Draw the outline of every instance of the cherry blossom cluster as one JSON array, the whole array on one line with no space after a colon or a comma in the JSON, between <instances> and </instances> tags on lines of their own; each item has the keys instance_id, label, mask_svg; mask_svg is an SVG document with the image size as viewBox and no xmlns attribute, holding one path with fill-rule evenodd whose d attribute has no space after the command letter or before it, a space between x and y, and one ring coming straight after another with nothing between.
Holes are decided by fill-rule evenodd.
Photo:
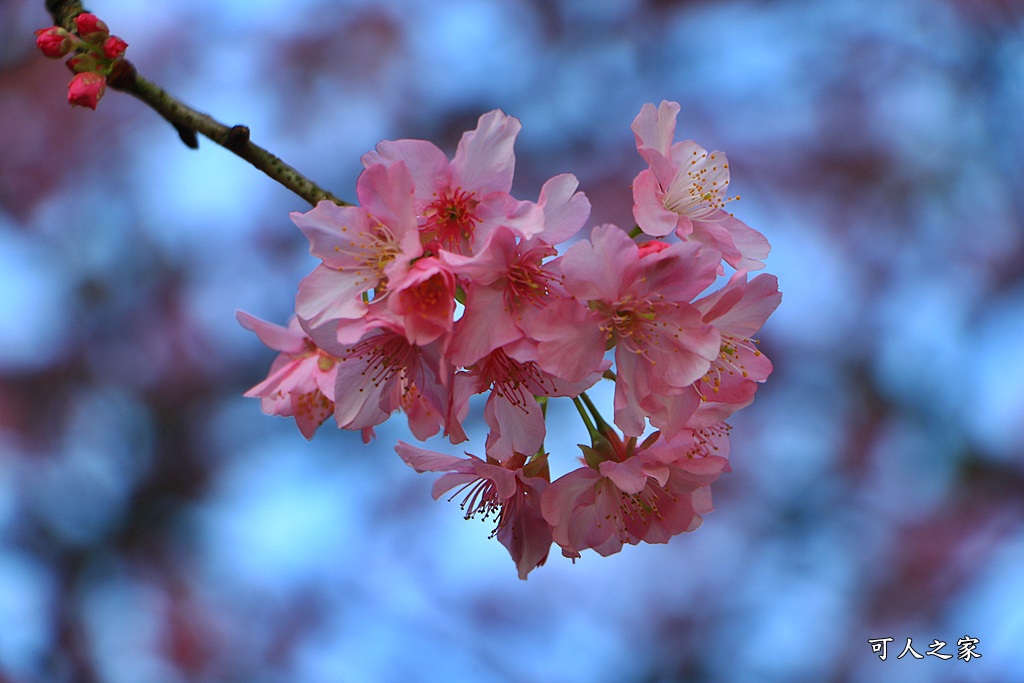
<instances>
[{"instance_id":1,"label":"cherry blossom cluster","mask_svg":"<svg viewBox=\"0 0 1024 683\"><path fill-rule=\"evenodd\" d=\"M443 473L433 487L435 499L455 490L467 518L483 517L514 560L521 578L546 561L552 542L573 560L587 547L605 556L642 541L658 543L697 527L712 508L710 486L728 467L728 417L749 403L773 367L752 338L782 300L774 275L748 276L770 252L767 240L727 211L730 171L726 157L689 141L673 142L679 104L645 105L631 126L645 167L633 182L635 228L631 232L610 224L593 227L587 239L580 236L591 206L571 173L549 179L534 202L513 197L514 144L521 122L497 110L486 114L462 138L452 159L424 140L384 141L362 158L364 169L357 182L358 207L322 202L308 212L290 214L320 262L298 287L295 318L284 328L239 312L240 323L278 353L267 378L245 394L261 399L264 412L293 417L307 439L332 414L339 428L361 431L364 442L396 411L404 414L413 435L421 441L442 433L453 445L468 440L464 428L473 395L486 394L482 415L489 429L482 451L458 457L399 442L395 451L413 469ZM547 404L554 396L572 399L589 437L573 470L553 479L545 445ZM603 379L615 382L611 425L585 392Z\"/></svg>"},{"instance_id":2,"label":"cherry blossom cluster","mask_svg":"<svg viewBox=\"0 0 1024 683\"><path fill-rule=\"evenodd\" d=\"M95 109L106 88L107 78L122 60L128 43L111 33L106 24L91 13L81 13L74 18L75 34L57 26L40 29L35 33L37 45L44 55L53 59L60 59L72 54L66 63L74 75L68 86L68 100L70 104Z\"/></svg>"}]
</instances>

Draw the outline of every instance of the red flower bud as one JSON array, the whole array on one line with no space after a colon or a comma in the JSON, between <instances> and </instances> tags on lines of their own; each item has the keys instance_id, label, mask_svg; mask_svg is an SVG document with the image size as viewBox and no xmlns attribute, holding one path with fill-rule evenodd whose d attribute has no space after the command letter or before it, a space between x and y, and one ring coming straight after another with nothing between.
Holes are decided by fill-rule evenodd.
<instances>
[{"instance_id":1,"label":"red flower bud","mask_svg":"<svg viewBox=\"0 0 1024 683\"><path fill-rule=\"evenodd\" d=\"M88 107L95 110L97 103L104 94L106 85L106 78L99 74L90 72L76 74L69 84L68 93L68 100L70 104L78 106Z\"/></svg>"},{"instance_id":2,"label":"red flower bud","mask_svg":"<svg viewBox=\"0 0 1024 683\"><path fill-rule=\"evenodd\" d=\"M46 57L57 59L63 57L70 52L72 45L71 35L62 28L55 26L37 30L35 34L37 37L36 44Z\"/></svg>"},{"instance_id":3,"label":"red flower bud","mask_svg":"<svg viewBox=\"0 0 1024 683\"><path fill-rule=\"evenodd\" d=\"M125 41L118 37L111 35L104 42L102 46L103 52L107 58L112 60L121 57L124 53L128 45Z\"/></svg>"},{"instance_id":4,"label":"red flower bud","mask_svg":"<svg viewBox=\"0 0 1024 683\"><path fill-rule=\"evenodd\" d=\"M78 35L92 43L98 43L105 39L109 34L109 30L106 24L92 13L83 13L76 16L74 20Z\"/></svg>"}]
</instances>

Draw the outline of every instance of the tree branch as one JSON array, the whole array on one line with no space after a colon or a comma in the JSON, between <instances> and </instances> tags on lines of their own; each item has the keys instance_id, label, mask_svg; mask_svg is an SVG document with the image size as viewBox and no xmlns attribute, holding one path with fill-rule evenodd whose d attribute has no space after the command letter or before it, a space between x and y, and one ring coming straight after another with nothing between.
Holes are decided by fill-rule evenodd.
<instances>
[{"instance_id":1,"label":"tree branch","mask_svg":"<svg viewBox=\"0 0 1024 683\"><path fill-rule=\"evenodd\" d=\"M265 174L314 206L320 201L328 200L340 205L350 205L321 188L275 155L251 142L249 128L242 125L226 126L210 116L189 107L169 94L161 87L139 75L132 63L122 59L106 80L111 88L129 93L149 106L175 127L184 144L193 149L198 148L197 132L247 161ZM74 17L85 11L80 0L46 0L46 6L57 25L74 32Z\"/></svg>"},{"instance_id":2,"label":"tree branch","mask_svg":"<svg viewBox=\"0 0 1024 683\"><path fill-rule=\"evenodd\" d=\"M79 14L85 11L80 0L46 0L46 7L54 20L54 24L61 27L70 32L74 32L75 28L74 23L74 18Z\"/></svg>"}]
</instances>

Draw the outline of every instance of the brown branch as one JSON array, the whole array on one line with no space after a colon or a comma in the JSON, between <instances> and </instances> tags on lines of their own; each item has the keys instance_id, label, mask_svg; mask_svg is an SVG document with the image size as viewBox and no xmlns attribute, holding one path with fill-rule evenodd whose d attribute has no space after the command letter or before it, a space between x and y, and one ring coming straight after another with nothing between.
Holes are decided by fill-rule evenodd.
<instances>
[{"instance_id":1,"label":"brown branch","mask_svg":"<svg viewBox=\"0 0 1024 683\"><path fill-rule=\"evenodd\" d=\"M79 14L85 11L80 1L76 0L46 0L46 7L54 20L54 24L61 27L70 32L74 32L74 18Z\"/></svg>"},{"instance_id":2,"label":"brown branch","mask_svg":"<svg viewBox=\"0 0 1024 683\"><path fill-rule=\"evenodd\" d=\"M210 116L191 108L172 96L159 86L138 75L134 66L126 60L121 59L106 80L111 88L129 93L149 106L175 127L184 144L194 149L198 148L197 133L201 134L250 163L265 174L314 206L320 201L328 200L340 205L350 205L323 189L276 156L251 142L248 127L240 125L228 127ZM74 32L74 18L85 10L79 0L46 0L46 6L56 24Z\"/></svg>"}]
</instances>

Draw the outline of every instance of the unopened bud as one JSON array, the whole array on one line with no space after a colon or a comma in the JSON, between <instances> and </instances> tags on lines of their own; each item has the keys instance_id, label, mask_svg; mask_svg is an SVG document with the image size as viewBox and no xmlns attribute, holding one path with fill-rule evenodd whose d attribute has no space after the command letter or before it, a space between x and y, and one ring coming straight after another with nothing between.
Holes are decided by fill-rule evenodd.
<instances>
[{"instance_id":1,"label":"unopened bud","mask_svg":"<svg viewBox=\"0 0 1024 683\"><path fill-rule=\"evenodd\" d=\"M106 78L99 74L90 72L76 74L69 84L68 91L68 100L70 104L78 106L88 107L95 110L97 104L105 92Z\"/></svg>"},{"instance_id":2,"label":"unopened bud","mask_svg":"<svg viewBox=\"0 0 1024 683\"><path fill-rule=\"evenodd\" d=\"M103 42L102 48L104 55L109 59L113 60L123 56L128 44L119 37L111 35Z\"/></svg>"},{"instance_id":3,"label":"unopened bud","mask_svg":"<svg viewBox=\"0 0 1024 683\"><path fill-rule=\"evenodd\" d=\"M106 39L109 34L109 30L106 24L92 13L83 13L75 17L75 22L76 30L79 36L91 43L97 44Z\"/></svg>"},{"instance_id":4,"label":"unopened bud","mask_svg":"<svg viewBox=\"0 0 1024 683\"><path fill-rule=\"evenodd\" d=\"M45 56L56 59L66 56L70 51L72 47L72 42L71 35L62 28L55 26L37 30L35 34L37 38L36 43Z\"/></svg>"},{"instance_id":5,"label":"unopened bud","mask_svg":"<svg viewBox=\"0 0 1024 683\"><path fill-rule=\"evenodd\" d=\"M71 71L76 74L80 73L98 71L100 68L99 58L94 54L90 53L81 53L73 56L67 60L66 64Z\"/></svg>"}]
</instances>

